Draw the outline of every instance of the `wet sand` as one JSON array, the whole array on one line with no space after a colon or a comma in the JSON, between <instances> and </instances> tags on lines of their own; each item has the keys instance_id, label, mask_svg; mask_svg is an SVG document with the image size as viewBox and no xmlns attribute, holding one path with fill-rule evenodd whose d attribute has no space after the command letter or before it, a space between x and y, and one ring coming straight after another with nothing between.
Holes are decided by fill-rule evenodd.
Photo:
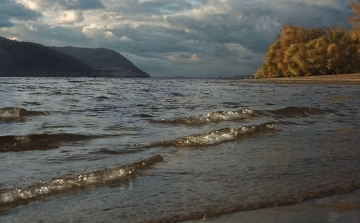
<instances>
[{"instance_id":1,"label":"wet sand","mask_svg":"<svg viewBox=\"0 0 360 223\"><path fill-rule=\"evenodd\" d=\"M360 73L355 73L353 74L348 74L330 75L314 76L306 77L302 77L280 78L273 78L251 79L242 79L240 80L246 82L251 83L258 83L279 84L326 84L335 85L339 84L344 85L360 85Z\"/></svg>"},{"instance_id":2,"label":"wet sand","mask_svg":"<svg viewBox=\"0 0 360 223\"><path fill-rule=\"evenodd\" d=\"M214 223L235 223L239 222L254 223L276 223L280 222L289 223L300 223L304 222L311 223L316 223L320 222L325 223L340 223L347 222L351 223L360 222L360 189L352 193L335 195L334 196L311 200L298 204L257 210L240 212L236 213L213 218L207 218L191 221L187 221L184 223L197 223L201 222Z\"/></svg>"}]
</instances>

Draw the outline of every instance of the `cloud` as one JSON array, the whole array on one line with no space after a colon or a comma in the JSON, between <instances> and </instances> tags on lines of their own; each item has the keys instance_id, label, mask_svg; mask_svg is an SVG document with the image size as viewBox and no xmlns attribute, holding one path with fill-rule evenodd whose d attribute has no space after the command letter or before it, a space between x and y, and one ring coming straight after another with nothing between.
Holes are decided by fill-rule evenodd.
<instances>
[{"instance_id":1,"label":"cloud","mask_svg":"<svg viewBox=\"0 0 360 223\"><path fill-rule=\"evenodd\" d=\"M158 14L156 15L162 14L177 13L181 11L191 10L193 6L188 0L170 0L172 1L164 0L127 0L123 1L113 0L104 0L105 4L111 6L112 11L121 11L131 15L146 14L151 15Z\"/></svg>"},{"instance_id":2,"label":"cloud","mask_svg":"<svg viewBox=\"0 0 360 223\"><path fill-rule=\"evenodd\" d=\"M103 12L101 18L104 20L123 20L124 18L124 16L120 13L112 12L112 11L110 12Z\"/></svg>"},{"instance_id":3,"label":"cloud","mask_svg":"<svg viewBox=\"0 0 360 223\"><path fill-rule=\"evenodd\" d=\"M9 21L4 19L0 19L0 28L7 27L11 27L15 25Z\"/></svg>"},{"instance_id":4,"label":"cloud","mask_svg":"<svg viewBox=\"0 0 360 223\"><path fill-rule=\"evenodd\" d=\"M66 1L61 0L56 2L62 7L67 10L85 10L96 9L100 9L104 8L104 7L103 3L99 0L64 0Z\"/></svg>"},{"instance_id":5,"label":"cloud","mask_svg":"<svg viewBox=\"0 0 360 223\"><path fill-rule=\"evenodd\" d=\"M125 42L129 42L133 41L133 40L126 36L122 36L120 39L120 40Z\"/></svg>"},{"instance_id":6,"label":"cloud","mask_svg":"<svg viewBox=\"0 0 360 223\"><path fill-rule=\"evenodd\" d=\"M98 38L103 38L106 32L106 26L104 25L100 25L95 23L91 23L93 24L86 26L82 28L82 33L89 38L100 39Z\"/></svg>"},{"instance_id":7,"label":"cloud","mask_svg":"<svg viewBox=\"0 0 360 223\"><path fill-rule=\"evenodd\" d=\"M84 20L83 12L81 11L65 11L57 18L56 22L60 24L72 24L80 22Z\"/></svg>"},{"instance_id":8,"label":"cloud","mask_svg":"<svg viewBox=\"0 0 360 223\"><path fill-rule=\"evenodd\" d=\"M175 75L187 76L198 75L252 75L263 62L264 56L269 47L284 26L289 25L296 25L310 27L331 26L338 23L345 23L350 13L346 6L355 0L175 0L55 0L2 0L0 4L0 28L4 35L21 37L19 39L38 42L43 44L63 46L68 45L88 47L105 47L122 53L138 66L154 76ZM24 26L24 19L28 25Z\"/></svg>"},{"instance_id":9,"label":"cloud","mask_svg":"<svg viewBox=\"0 0 360 223\"><path fill-rule=\"evenodd\" d=\"M27 28L31 31L37 31L37 29L35 28L30 24L27 23L25 24Z\"/></svg>"},{"instance_id":10,"label":"cloud","mask_svg":"<svg viewBox=\"0 0 360 223\"><path fill-rule=\"evenodd\" d=\"M32 10L19 3L9 0L1 0L0 5L0 27L10 27L14 26L14 23L10 20L14 19L21 20L35 20L41 17L43 13L36 11Z\"/></svg>"},{"instance_id":11,"label":"cloud","mask_svg":"<svg viewBox=\"0 0 360 223\"><path fill-rule=\"evenodd\" d=\"M194 62L199 61L199 58L197 54L192 54L191 58L189 59Z\"/></svg>"},{"instance_id":12,"label":"cloud","mask_svg":"<svg viewBox=\"0 0 360 223\"><path fill-rule=\"evenodd\" d=\"M105 8L101 0L17 0L28 7L32 9L44 11L71 10L84 10L101 9Z\"/></svg>"}]
</instances>

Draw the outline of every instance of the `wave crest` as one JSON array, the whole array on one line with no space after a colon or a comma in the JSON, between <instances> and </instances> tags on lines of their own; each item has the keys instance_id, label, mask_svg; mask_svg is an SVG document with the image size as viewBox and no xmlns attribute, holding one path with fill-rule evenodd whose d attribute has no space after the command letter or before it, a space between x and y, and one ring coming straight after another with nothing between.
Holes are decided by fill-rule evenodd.
<instances>
[{"instance_id":1,"label":"wave crest","mask_svg":"<svg viewBox=\"0 0 360 223\"><path fill-rule=\"evenodd\" d=\"M126 165L111 169L107 169L93 172L68 178L61 178L50 181L27 186L26 188L20 189L14 189L0 192L0 206L15 205L20 203L24 203L44 197L76 190L85 189L91 187L99 187L122 181L128 177L136 175L139 171L147 169L159 162L163 161L163 157L159 155L153 155L155 156Z\"/></svg>"},{"instance_id":2,"label":"wave crest","mask_svg":"<svg viewBox=\"0 0 360 223\"><path fill-rule=\"evenodd\" d=\"M152 122L170 124L181 124L191 126L200 126L205 125L211 123L216 123L226 121L235 121L244 120L257 117L273 117L274 115L291 118L294 117L305 117L310 115L314 115L325 114L333 111L329 109L324 109L308 107L300 107L291 106L283 108L274 110L252 110L247 108L234 111L219 111L212 113L205 114L201 115L177 118L166 120L165 119L152 121Z\"/></svg>"},{"instance_id":3,"label":"wave crest","mask_svg":"<svg viewBox=\"0 0 360 223\"><path fill-rule=\"evenodd\" d=\"M0 109L0 121L3 120L7 121L8 119L9 121L13 120L25 118L31 116L46 115L46 113L45 112L35 111L30 111L23 108L17 107L6 107Z\"/></svg>"},{"instance_id":4,"label":"wave crest","mask_svg":"<svg viewBox=\"0 0 360 223\"><path fill-rule=\"evenodd\" d=\"M167 120L162 120L156 121L154 122L173 124L182 124L191 126L192 125L198 126L203 125L210 123L215 123L225 121L234 121L246 119L256 116L256 114L253 110L249 109L240 109L242 110L232 111L219 111L202 115L179 118L178 118Z\"/></svg>"},{"instance_id":5,"label":"wave crest","mask_svg":"<svg viewBox=\"0 0 360 223\"><path fill-rule=\"evenodd\" d=\"M140 144L136 144L135 146L150 147L205 147L211 145L215 145L220 144L226 142L235 141L247 137L263 133L272 133L278 131L274 122L270 122L259 125L239 127L240 128L226 128L205 133L193 135L182 138L176 139L162 140L157 142Z\"/></svg>"}]
</instances>

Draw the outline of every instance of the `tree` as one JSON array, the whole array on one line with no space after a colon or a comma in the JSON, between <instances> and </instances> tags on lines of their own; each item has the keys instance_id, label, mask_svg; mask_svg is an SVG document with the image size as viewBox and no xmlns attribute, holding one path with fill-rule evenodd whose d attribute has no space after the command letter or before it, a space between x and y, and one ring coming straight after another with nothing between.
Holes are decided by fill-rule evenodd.
<instances>
[{"instance_id":1,"label":"tree","mask_svg":"<svg viewBox=\"0 0 360 223\"><path fill-rule=\"evenodd\" d=\"M282 29L282 33L278 36L277 41L271 45L269 50L266 55L265 62L262 69L258 70L255 76L257 78L267 77L269 78L321 75L360 72L360 30L347 30L341 26L334 26L330 28L305 28L294 26L287 26Z\"/></svg>"},{"instance_id":2,"label":"tree","mask_svg":"<svg viewBox=\"0 0 360 223\"><path fill-rule=\"evenodd\" d=\"M348 21L352 24L354 29L356 30L360 30L360 0L357 0L357 2L352 2L348 7L353 13L354 15L348 18Z\"/></svg>"}]
</instances>

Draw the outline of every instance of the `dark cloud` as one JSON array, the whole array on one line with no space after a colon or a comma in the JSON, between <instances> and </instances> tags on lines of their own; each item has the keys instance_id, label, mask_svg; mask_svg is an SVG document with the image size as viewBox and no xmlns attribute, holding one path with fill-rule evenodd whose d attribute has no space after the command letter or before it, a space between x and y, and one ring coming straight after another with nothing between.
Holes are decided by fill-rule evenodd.
<instances>
[{"instance_id":1,"label":"dark cloud","mask_svg":"<svg viewBox=\"0 0 360 223\"><path fill-rule=\"evenodd\" d=\"M335 24L346 24L347 20L346 18L350 16L350 12L345 7L339 8L334 8L328 5L328 6L313 5L311 6L303 2L296 2L287 4L287 10L278 15L278 21L283 25L293 24L301 26L309 27L332 26ZM343 5L346 6L346 4Z\"/></svg>"},{"instance_id":2,"label":"dark cloud","mask_svg":"<svg viewBox=\"0 0 360 223\"><path fill-rule=\"evenodd\" d=\"M144 3L140 3L138 2L133 9L135 11L141 9L142 9L142 12L155 13L165 14L175 12L183 11L192 9L192 4L191 4L184 0L178 0L176 1L170 1L166 2L162 1L149 1Z\"/></svg>"},{"instance_id":3,"label":"dark cloud","mask_svg":"<svg viewBox=\"0 0 360 223\"><path fill-rule=\"evenodd\" d=\"M109 0L109 5L113 5L112 6L111 10L121 12L128 15L128 17L140 16L159 15L172 13L176 13L192 9L193 5L186 0L173 0L169 1L157 0L148 1L134 0L119 1L115 0Z\"/></svg>"},{"instance_id":4,"label":"dark cloud","mask_svg":"<svg viewBox=\"0 0 360 223\"><path fill-rule=\"evenodd\" d=\"M36 8L38 8L43 11L51 11L60 12L64 10L81 10L83 11L97 9L104 9L105 7L101 0L19 0L25 2L25 4L36 5Z\"/></svg>"},{"instance_id":5,"label":"dark cloud","mask_svg":"<svg viewBox=\"0 0 360 223\"><path fill-rule=\"evenodd\" d=\"M0 5L0 27L10 27L14 25L10 20L12 19L25 20L35 20L41 17L43 13L29 9L22 5L12 1L8 0L1 0Z\"/></svg>"},{"instance_id":6,"label":"dark cloud","mask_svg":"<svg viewBox=\"0 0 360 223\"><path fill-rule=\"evenodd\" d=\"M14 24L7 20L4 20L0 19L0 28L5 27L10 27L14 26Z\"/></svg>"},{"instance_id":7,"label":"dark cloud","mask_svg":"<svg viewBox=\"0 0 360 223\"><path fill-rule=\"evenodd\" d=\"M105 8L105 7L101 1L102 0L66 0L68 1L60 0L55 1L64 9L67 10L83 10L100 9ZM49 2L51 2L50 0Z\"/></svg>"},{"instance_id":8,"label":"dark cloud","mask_svg":"<svg viewBox=\"0 0 360 223\"><path fill-rule=\"evenodd\" d=\"M230 43L238 43L254 51L259 53L267 51L269 46L274 40L277 34L279 34L282 27L288 25L296 25L310 27L332 26L337 23L346 24L346 18L350 15L345 3L342 8L334 8L330 6L309 5L304 2L282 1L281 7L272 1L264 1L246 5L239 0L231 5L231 9L226 13L204 14L200 20L194 16L184 15L167 16L166 21L175 26L182 26L194 31L187 34L187 38L201 41L214 42L221 44Z\"/></svg>"}]
</instances>

